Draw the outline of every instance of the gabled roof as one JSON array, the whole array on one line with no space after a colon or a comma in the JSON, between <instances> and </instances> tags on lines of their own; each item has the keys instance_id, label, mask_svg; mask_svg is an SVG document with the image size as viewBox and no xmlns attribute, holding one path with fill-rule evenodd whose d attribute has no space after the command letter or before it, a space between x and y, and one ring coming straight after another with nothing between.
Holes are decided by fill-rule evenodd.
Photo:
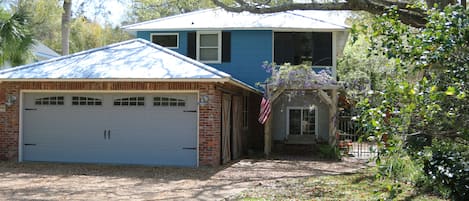
<instances>
[{"instance_id":1,"label":"gabled roof","mask_svg":"<svg viewBox=\"0 0 469 201\"><path fill-rule=\"evenodd\" d=\"M32 50L35 55L39 60L50 59L52 58L62 56L56 52L45 45L39 41L35 40L34 39L34 43L35 43L32 48Z\"/></svg>"},{"instance_id":2,"label":"gabled roof","mask_svg":"<svg viewBox=\"0 0 469 201\"><path fill-rule=\"evenodd\" d=\"M122 27L129 32L149 30L166 30L170 31L193 30L253 30L308 30L341 31L349 28L345 23L345 19L352 14L350 11L319 11L311 10L299 11L299 10L274 13L260 14L255 14L247 12L243 12L239 13L226 11L220 8L214 8L187 13L148 21Z\"/></svg>"},{"instance_id":3,"label":"gabled roof","mask_svg":"<svg viewBox=\"0 0 469 201\"><path fill-rule=\"evenodd\" d=\"M162 47L142 39L131 40L77 53L27 65L21 66L0 71L0 80L31 79L58 79L63 80L88 79L162 79L169 80L173 79L192 80L200 79L209 80L215 80L224 79L233 80L230 75L221 71Z\"/></svg>"}]
</instances>

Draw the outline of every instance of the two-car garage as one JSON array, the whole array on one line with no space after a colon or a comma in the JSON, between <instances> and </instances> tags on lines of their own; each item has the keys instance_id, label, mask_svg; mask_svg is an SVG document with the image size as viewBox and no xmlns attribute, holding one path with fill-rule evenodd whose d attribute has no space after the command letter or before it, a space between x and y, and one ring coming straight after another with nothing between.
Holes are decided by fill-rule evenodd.
<instances>
[{"instance_id":1,"label":"two-car garage","mask_svg":"<svg viewBox=\"0 0 469 201\"><path fill-rule=\"evenodd\" d=\"M20 160L27 161L43 161L66 162L131 164L182 166L196 167L198 163L197 137L198 117L197 93L111 93L91 92L87 93L35 92L22 93L22 106L20 148Z\"/></svg>"}]
</instances>

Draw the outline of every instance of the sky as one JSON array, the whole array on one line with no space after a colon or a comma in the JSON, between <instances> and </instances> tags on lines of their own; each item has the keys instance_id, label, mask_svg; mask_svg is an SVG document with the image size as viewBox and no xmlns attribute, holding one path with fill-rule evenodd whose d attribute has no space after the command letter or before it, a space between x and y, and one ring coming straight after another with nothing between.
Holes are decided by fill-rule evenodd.
<instances>
[{"instance_id":1,"label":"sky","mask_svg":"<svg viewBox=\"0 0 469 201\"><path fill-rule=\"evenodd\" d=\"M122 21L124 21L128 10L129 10L130 6L131 5L130 0L105 0L104 2L105 8L106 6L106 11L109 15L109 20L113 26L120 26ZM86 9L85 16L89 18L97 21L102 24L104 24L105 20L103 16L95 16L94 14L96 10L95 11L94 5L90 5L85 8ZM85 0L75 0L72 4L72 9L75 10L79 7L78 6ZM102 0L97 0L100 1Z\"/></svg>"}]
</instances>

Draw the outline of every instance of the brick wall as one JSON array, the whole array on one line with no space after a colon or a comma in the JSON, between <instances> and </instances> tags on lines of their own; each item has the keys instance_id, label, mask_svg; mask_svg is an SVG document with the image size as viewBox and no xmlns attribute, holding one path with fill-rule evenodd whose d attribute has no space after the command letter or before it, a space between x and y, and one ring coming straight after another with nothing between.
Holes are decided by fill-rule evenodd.
<instances>
[{"instance_id":1,"label":"brick wall","mask_svg":"<svg viewBox=\"0 0 469 201\"><path fill-rule=\"evenodd\" d=\"M101 90L105 91L140 90L198 90L200 95L205 95L209 96L209 100L208 104L199 106L199 165L206 166L216 166L220 164L220 156L221 116L221 102L222 92L216 89L215 83L185 83L163 82L4 82L0 84L0 105L5 103L6 94L15 95L18 99L14 105L7 107L6 112L0 112L0 160L18 160L19 126L19 104L20 90Z\"/></svg>"}]
</instances>

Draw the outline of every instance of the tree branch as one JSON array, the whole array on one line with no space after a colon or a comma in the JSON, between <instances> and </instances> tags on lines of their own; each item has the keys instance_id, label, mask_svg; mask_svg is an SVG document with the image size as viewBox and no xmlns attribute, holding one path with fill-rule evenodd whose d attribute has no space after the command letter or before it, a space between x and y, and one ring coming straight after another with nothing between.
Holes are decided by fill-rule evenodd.
<instances>
[{"instance_id":1,"label":"tree branch","mask_svg":"<svg viewBox=\"0 0 469 201\"><path fill-rule=\"evenodd\" d=\"M235 0L239 5L229 5L218 0L211 0L215 5L221 7L227 11L236 12L248 11L248 12L261 14L266 13L272 13L293 10L341 10L364 11L374 14L380 15L387 12L390 6L397 6L401 21L404 23L417 28L426 26L426 15L425 10L410 7L411 3L402 2L398 2L390 0L348 0L344 2L318 3L311 3L285 4L274 6L260 5L250 4L244 0Z\"/></svg>"}]
</instances>

